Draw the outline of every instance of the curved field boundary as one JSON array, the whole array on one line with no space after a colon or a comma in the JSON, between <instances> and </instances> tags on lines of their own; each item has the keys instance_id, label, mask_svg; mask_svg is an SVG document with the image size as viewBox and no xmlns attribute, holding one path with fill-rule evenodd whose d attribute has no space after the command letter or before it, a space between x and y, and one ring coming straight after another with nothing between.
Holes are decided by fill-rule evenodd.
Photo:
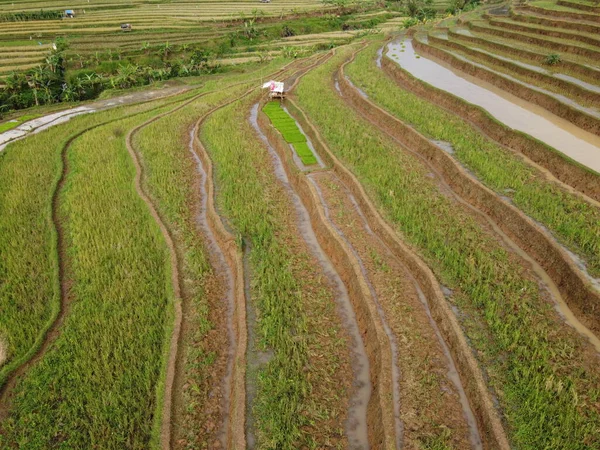
<instances>
[{"instance_id":1,"label":"curved field boundary","mask_svg":"<svg viewBox=\"0 0 600 450\"><path fill-rule=\"evenodd\" d=\"M552 18L545 16L519 14L518 10L512 9L509 17L516 21L527 23L535 24L547 27L556 28L561 28L567 30L576 30L587 33L596 34L600 31L600 25L596 25Z\"/></svg>"},{"instance_id":2,"label":"curved field boundary","mask_svg":"<svg viewBox=\"0 0 600 450\"><path fill-rule=\"evenodd\" d=\"M471 30L478 32L497 36L538 46L553 51L558 51L580 56L594 60L600 59L600 53L586 48L542 38L538 35L526 34L490 23L489 26L483 26L479 23L470 21L466 23Z\"/></svg>"},{"instance_id":3,"label":"curved field boundary","mask_svg":"<svg viewBox=\"0 0 600 450\"><path fill-rule=\"evenodd\" d=\"M453 39L478 45L501 52L504 52L529 61L544 61L547 55L519 48L515 46L508 45L481 37L459 33L449 28L448 35ZM588 78L594 80L600 80L600 71L592 67L577 63L567 59L562 59L557 66L566 70Z\"/></svg>"},{"instance_id":4,"label":"curved field boundary","mask_svg":"<svg viewBox=\"0 0 600 450\"><path fill-rule=\"evenodd\" d=\"M600 202L600 186L599 179L600 175L542 142L522 132L512 129L497 120L483 108L472 104L448 92L437 88L414 77L388 58L382 58L382 68L387 75L402 87L460 117L475 127L483 134L502 145L522 156L527 162L541 170L549 179L561 183L566 189L579 194L587 201Z\"/></svg>"},{"instance_id":5,"label":"curved field boundary","mask_svg":"<svg viewBox=\"0 0 600 450\"><path fill-rule=\"evenodd\" d=\"M55 273L55 286L60 296L59 303L52 309L50 317L30 350L20 359L10 364L15 367L9 372L0 388L0 421L8 415L10 408L10 398L18 378L22 375L32 366L41 359L58 336L60 328L68 311L69 305L68 295L69 283L65 274L67 267L65 260L66 250L64 243L64 235L58 211L59 196L66 179L69 170L67 156L68 150L74 141L86 133L99 127L159 109L167 105L163 105L153 108L96 124L79 131L69 138L61 150L61 172L57 179L51 198L51 221L53 226L52 251L57 251L57 263ZM137 103L139 104L148 103L155 99ZM181 93L175 93L167 97L174 97Z\"/></svg>"},{"instance_id":6,"label":"curved field boundary","mask_svg":"<svg viewBox=\"0 0 600 450\"><path fill-rule=\"evenodd\" d=\"M477 66L467 61L465 61L446 51L425 43L417 39L413 39L413 47L421 53L436 58L449 64L453 67L482 80L489 82L497 87L513 94L523 99L546 109L557 116L562 118L593 134L600 136L600 119L574 108L550 95L536 90L518 82L498 74L489 69Z\"/></svg>"},{"instance_id":7,"label":"curved field boundary","mask_svg":"<svg viewBox=\"0 0 600 450\"><path fill-rule=\"evenodd\" d=\"M590 14L575 12L559 10L553 10L539 7L531 5L520 5L519 8L521 10L530 12L536 14L554 17L569 18L574 20L578 20L594 22L600 22L600 15L594 14Z\"/></svg>"},{"instance_id":8,"label":"curved field boundary","mask_svg":"<svg viewBox=\"0 0 600 450\"><path fill-rule=\"evenodd\" d=\"M148 125L166 116L176 112L202 97L216 92L228 89L232 87L249 83L250 80L236 83L217 90L202 93L193 97L169 111L158 115L129 131L126 137L127 148L134 162L136 169L135 187L138 194L147 205L152 216L160 228L170 253L171 271L175 300L174 305L175 311L174 324L169 349L169 355L166 367L166 375L162 411L161 415L160 442L163 449L171 449L171 438L172 434L171 421L173 406L173 389L176 373L179 343L182 324L182 307L181 282L179 274L179 258L169 229L158 212L152 200L144 190L142 181L143 175L143 169L133 142L134 135ZM193 128L197 130L203 120L215 111L231 103L231 101L213 108L200 118ZM243 332L243 337L238 333L238 342L243 344L243 352L245 356L245 329L240 329L238 320L238 332ZM237 307L234 312L234 317L243 316L243 323L245 327L245 296L242 303L244 309L241 313ZM282 73L296 62L293 61L271 75L275 76ZM243 443L238 442L233 448L242 448ZM254 90L253 87L241 96L244 97ZM242 438L244 418L236 420L242 424ZM236 366L234 363L234 371L233 382L236 382L235 370ZM241 404L246 404L243 395ZM235 354L240 354L237 348ZM242 381L244 376L242 372Z\"/></svg>"},{"instance_id":9,"label":"curved field boundary","mask_svg":"<svg viewBox=\"0 0 600 450\"><path fill-rule=\"evenodd\" d=\"M569 1L567 0L558 0L556 5L567 7L584 11L594 12L600 14L600 6L587 5L582 3Z\"/></svg>"},{"instance_id":10,"label":"curved field boundary","mask_svg":"<svg viewBox=\"0 0 600 450\"><path fill-rule=\"evenodd\" d=\"M568 32L557 29L537 27L495 18L491 16L484 16L487 18L490 25L517 32L533 34L538 36L559 38L565 40L581 42L590 46L599 47L600 45L600 40L586 35ZM579 49L580 54L593 58L598 56L599 52L598 50L572 45L571 47Z\"/></svg>"},{"instance_id":11,"label":"curved field boundary","mask_svg":"<svg viewBox=\"0 0 600 450\"><path fill-rule=\"evenodd\" d=\"M416 151L440 174L451 189L480 211L487 215L544 269L555 283L564 299L575 315L581 321L596 335L600 332L600 294L589 282L572 259L548 232L541 228L530 218L512 204L502 201L497 194L468 173L457 161L414 129L363 97L353 90L345 80L342 66L339 81L345 97L373 123L407 147Z\"/></svg>"},{"instance_id":12,"label":"curved field boundary","mask_svg":"<svg viewBox=\"0 0 600 450\"><path fill-rule=\"evenodd\" d=\"M450 348L459 369L474 412L479 423L484 424L482 428L484 437L494 448L505 449L510 448L502 423L486 385L483 373L474 357L458 322L447 303L439 285L430 269L413 250L401 240L393 229L381 216L354 174L342 164L326 145L319 132L299 108L293 99L289 99L288 108L299 122L312 141L337 176L348 188L354 196L361 208L370 227L391 250L396 257L406 265L430 301L432 314Z\"/></svg>"},{"instance_id":13,"label":"curved field boundary","mask_svg":"<svg viewBox=\"0 0 600 450\"><path fill-rule=\"evenodd\" d=\"M600 105L600 93L586 89L576 84L553 76L549 74L538 72L513 62L507 61L457 42L447 39L440 38L430 33L428 37L429 42L451 49L463 52L480 60L491 64L500 66L510 70L515 73L536 80L540 80L561 90L567 94L581 102L581 100L591 103L597 106Z\"/></svg>"},{"instance_id":14,"label":"curved field boundary","mask_svg":"<svg viewBox=\"0 0 600 450\"><path fill-rule=\"evenodd\" d=\"M281 137L270 124L264 113L260 113L258 119L259 126L279 155L290 182L307 209L318 241L334 264L347 288L350 295L370 362L370 375L373 391L368 404L367 420L370 446L375 449L381 449L395 447L398 437L395 432L391 369L393 364L391 346L380 320L373 297L363 276L358 262L347 245L335 230L327 218L315 187L298 171L292 171L290 167L295 167L294 162L290 160L290 154Z\"/></svg>"}]
</instances>

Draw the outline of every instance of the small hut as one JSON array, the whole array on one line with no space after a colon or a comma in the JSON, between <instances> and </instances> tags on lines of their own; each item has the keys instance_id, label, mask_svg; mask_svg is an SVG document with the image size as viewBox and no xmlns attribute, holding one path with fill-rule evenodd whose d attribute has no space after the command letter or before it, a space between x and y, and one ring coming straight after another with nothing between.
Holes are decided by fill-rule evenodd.
<instances>
[{"instance_id":1,"label":"small hut","mask_svg":"<svg viewBox=\"0 0 600 450\"><path fill-rule=\"evenodd\" d=\"M64 15L67 18L73 18L75 17L75 13L74 10L70 9L66 9Z\"/></svg>"},{"instance_id":2,"label":"small hut","mask_svg":"<svg viewBox=\"0 0 600 450\"><path fill-rule=\"evenodd\" d=\"M285 98L284 82L279 82L272 80L271 81L264 83L262 87L264 89L269 89L269 96L271 99L278 98Z\"/></svg>"},{"instance_id":3,"label":"small hut","mask_svg":"<svg viewBox=\"0 0 600 450\"><path fill-rule=\"evenodd\" d=\"M120 26L121 30L125 32L127 31L131 31L132 29L132 28L131 24L127 23L128 24L121 24Z\"/></svg>"}]
</instances>

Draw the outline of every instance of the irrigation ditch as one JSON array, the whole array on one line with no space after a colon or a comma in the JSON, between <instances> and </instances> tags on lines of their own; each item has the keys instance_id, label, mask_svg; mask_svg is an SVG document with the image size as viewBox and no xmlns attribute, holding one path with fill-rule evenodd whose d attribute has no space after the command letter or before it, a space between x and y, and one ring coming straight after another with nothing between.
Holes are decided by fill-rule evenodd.
<instances>
[{"instance_id":1,"label":"irrigation ditch","mask_svg":"<svg viewBox=\"0 0 600 450\"><path fill-rule=\"evenodd\" d=\"M600 294L592 285L573 260L548 232L514 206L503 200L494 192L482 184L448 153L412 128L370 101L354 89L344 74L344 66L353 61L354 56L339 68L338 81L344 100L360 112L364 117L391 137L403 147L423 161L443 182L459 202L465 205L488 222L506 245L518 254L525 260L524 264L531 266L538 277L547 284L560 313L566 318L567 322L593 343L596 349L600 353L600 340L596 337L600 331Z\"/></svg>"},{"instance_id":2,"label":"irrigation ditch","mask_svg":"<svg viewBox=\"0 0 600 450\"><path fill-rule=\"evenodd\" d=\"M481 107L470 103L457 96L429 84L413 76L389 58L381 58L381 65L384 72L400 86L437 105L454 114L458 114L461 118L471 124L478 130L503 146L524 157L528 162L542 168L544 172L550 174L561 182L597 202L600 201L600 189L595 172L527 134L506 126Z\"/></svg>"}]
</instances>

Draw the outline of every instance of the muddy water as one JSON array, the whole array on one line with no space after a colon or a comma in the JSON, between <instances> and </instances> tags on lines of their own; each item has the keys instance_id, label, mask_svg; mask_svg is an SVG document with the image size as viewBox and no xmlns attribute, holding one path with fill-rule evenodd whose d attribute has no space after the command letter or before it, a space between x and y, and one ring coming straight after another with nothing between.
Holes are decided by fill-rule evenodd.
<instances>
[{"instance_id":1,"label":"muddy water","mask_svg":"<svg viewBox=\"0 0 600 450\"><path fill-rule=\"evenodd\" d=\"M595 85L582 81L575 77L560 73L557 73L547 69L534 65L526 63L513 59L499 55L493 53L476 47L477 51L494 57L503 61L508 62L533 71L537 73L548 75L566 81L593 92L600 93L600 86Z\"/></svg>"},{"instance_id":2,"label":"muddy water","mask_svg":"<svg viewBox=\"0 0 600 450\"><path fill-rule=\"evenodd\" d=\"M400 41L389 44L386 55L414 76L434 86L457 96L484 109L497 119L512 128L524 132L545 143L595 171L600 172L600 137L587 132L539 107L535 106L480 80L447 68L440 64L424 57L416 58L411 39L405 39L403 53Z\"/></svg>"},{"instance_id":3,"label":"muddy water","mask_svg":"<svg viewBox=\"0 0 600 450\"><path fill-rule=\"evenodd\" d=\"M543 287L549 292L550 296L554 303L557 312L565 322L588 340L600 354L600 340L596 335L577 319L565 301L557 286L552 279L536 260L534 259L506 234L490 216L475 207L454 193L453 195L458 201L485 219L495 232L510 249L527 262L540 281ZM453 155L454 151L451 143L443 141L432 141L441 148ZM475 175L456 160L473 178L478 179ZM501 197L505 201L511 203L510 199L505 197ZM451 190L449 186L446 185L447 189Z\"/></svg>"},{"instance_id":4,"label":"muddy water","mask_svg":"<svg viewBox=\"0 0 600 450\"><path fill-rule=\"evenodd\" d=\"M383 49L383 47L382 47L377 51L376 65L380 70L382 67Z\"/></svg>"},{"instance_id":5,"label":"muddy water","mask_svg":"<svg viewBox=\"0 0 600 450\"><path fill-rule=\"evenodd\" d=\"M428 301L419 284L407 268L405 271L410 278L428 317L430 324L434 331L445 356L448 369L447 376L458 392L463 413L465 419L469 430L469 438L472 448L478 450L483 448L483 446L477 423L458 373L454 360L446 343L435 321L432 316ZM372 230L363 212L355 198L348 190L346 186L343 186L346 193L350 199L353 205L355 210L362 221L362 225L369 235L373 236L388 253L394 257L385 243ZM447 146L451 144L439 141Z\"/></svg>"},{"instance_id":6,"label":"muddy water","mask_svg":"<svg viewBox=\"0 0 600 450\"><path fill-rule=\"evenodd\" d=\"M354 394L351 399L346 426L346 432L350 448L358 450L368 449L367 408L372 389L370 381L370 365L358 325L355 313L346 288L338 273L318 242L310 221L309 213L290 184L279 156L260 129L257 119L259 105L255 104L251 110L249 121L267 148L271 156L275 175L288 192L297 214L297 222L299 231L308 248L318 261L325 274L336 290L336 301L342 317L343 324L353 341L353 361L354 379L353 383Z\"/></svg>"},{"instance_id":7,"label":"muddy water","mask_svg":"<svg viewBox=\"0 0 600 450\"><path fill-rule=\"evenodd\" d=\"M198 132L197 124L190 132L190 138L188 148L196 163L197 172L200 176L200 210L196 220L206 238L207 245L211 259L211 263L224 278L226 289L226 296L224 300L227 305L227 328L229 343L229 347L227 355L227 366L225 375L222 382L224 396L223 405L223 420L218 435L221 445L226 449L227 433L229 422L229 415L231 391L231 383L235 350L236 346L236 339L233 324L233 313L235 305L234 292L234 278L232 270L227 263L225 256L218 243L208 223L207 214L207 193L206 188L207 178L207 174L201 160L196 153L194 149L194 142Z\"/></svg>"},{"instance_id":8,"label":"muddy water","mask_svg":"<svg viewBox=\"0 0 600 450\"><path fill-rule=\"evenodd\" d=\"M530 89L544 94L572 107L573 108L598 119L600 119L600 111L594 107L586 107L565 96L525 82L507 74L494 70L489 67L474 61L471 59L451 51L447 51L457 58L472 65L486 70L503 77Z\"/></svg>"},{"instance_id":9,"label":"muddy water","mask_svg":"<svg viewBox=\"0 0 600 450\"><path fill-rule=\"evenodd\" d=\"M389 325L375 289L370 280L368 273L360 256L354 247L343 232L330 217L330 210L318 183L311 175L308 175L308 179L315 188L325 212L325 215L330 224L345 243L351 251L359 266L362 275L368 287L372 298L376 306L380 320L390 343L392 356L392 370L393 396L396 442L396 448L402 448L403 436L403 425L400 415L400 394L399 390L400 380L400 373L397 362L398 360L398 347L396 338ZM358 206L354 197L352 197L353 205ZM372 232L370 228L366 230L371 234ZM361 210L360 215L364 218Z\"/></svg>"}]
</instances>

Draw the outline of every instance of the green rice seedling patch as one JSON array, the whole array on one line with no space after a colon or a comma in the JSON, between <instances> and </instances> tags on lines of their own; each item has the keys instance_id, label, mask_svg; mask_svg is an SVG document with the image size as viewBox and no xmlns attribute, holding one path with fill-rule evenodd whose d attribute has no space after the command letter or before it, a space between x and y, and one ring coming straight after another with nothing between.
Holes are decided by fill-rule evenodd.
<instances>
[{"instance_id":1,"label":"green rice seedling patch","mask_svg":"<svg viewBox=\"0 0 600 450\"><path fill-rule=\"evenodd\" d=\"M486 185L499 194L510 198L516 206L537 221L543 224L569 249L582 257L593 276L600 276L600 210L552 183L513 153L503 148L456 116L402 88L375 67L375 58L379 43L356 55L355 62L348 65L346 70L353 82L390 113L409 124L429 138L451 143L454 150L454 156Z\"/></svg>"},{"instance_id":2,"label":"green rice seedling patch","mask_svg":"<svg viewBox=\"0 0 600 450\"><path fill-rule=\"evenodd\" d=\"M162 111L158 109L95 128L74 141L67 154L69 173L60 197L59 209L67 247L70 306L58 337L44 356L17 384L10 416L2 425L0 448L92 448L100 444L105 448L148 448L153 428L157 397L162 381L172 322L172 292L169 254L159 228L134 187L135 168L125 145L125 131Z\"/></svg>"},{"instance_id":3,"label":"green rice seedling patch","mask_svg":"<svg viewBox=\"0 0 600 450\"><path fill-rule=\"evenodd\" d=\"M254 373L247 374L258 389L252 407L258 448L296 449L301 448L320 448L325 443L334 448L344 448L343 426L347 397L349 361L345 350L348 343L338 321L332 293L300 238L294 219L296 215L288 195L273 173L271 157L247 121L249 107L259 99L255 96L222 109L211 115L201 131L201 137L214 163L218 209L228 220L238 238L236 242L246 250L250 280L250 299L257 316L255 340L248 345L273 356Z\"/></svg>"},{"instance_id":4,"label":"green rice seedling patch","mask_svg":"<svg viewBox=\"0 0 600 450\"><path fill-rule=\"evenodd\" d=\"M280 132L287 143L291 144L304 165L308 166L318 163L312 151L308 146L306 137L299 129L295 121L281 106L279 102L271 101L264 106L263 110L273 124L276 129Z\"/></svg>"},{"instance_id":5,"label":"green rice seedling patch","mask_svg":"<svg viewBox=\"0 0 600 450\"><path fill-rule=\"evenodd\" d=\"M475 350L507 423L511 443L518 448L583 449L600 447L599 435L600 417L597 405L600 398L600 379L596 355L577 333L560 319L549 302L541 297L541 289L525 272L512 254L508 252L467 213L442 194L423 166L362 118L339 98L332 85L332 74L349 55L348 51L341 51L328 62L302 78L298 88L298 101L319 129L332 151L352 170L386 218L406 241L417 249L442 283L453 291L451 300L458 309L458 316L471 345Z\"/></svg>"}]
</instances>

